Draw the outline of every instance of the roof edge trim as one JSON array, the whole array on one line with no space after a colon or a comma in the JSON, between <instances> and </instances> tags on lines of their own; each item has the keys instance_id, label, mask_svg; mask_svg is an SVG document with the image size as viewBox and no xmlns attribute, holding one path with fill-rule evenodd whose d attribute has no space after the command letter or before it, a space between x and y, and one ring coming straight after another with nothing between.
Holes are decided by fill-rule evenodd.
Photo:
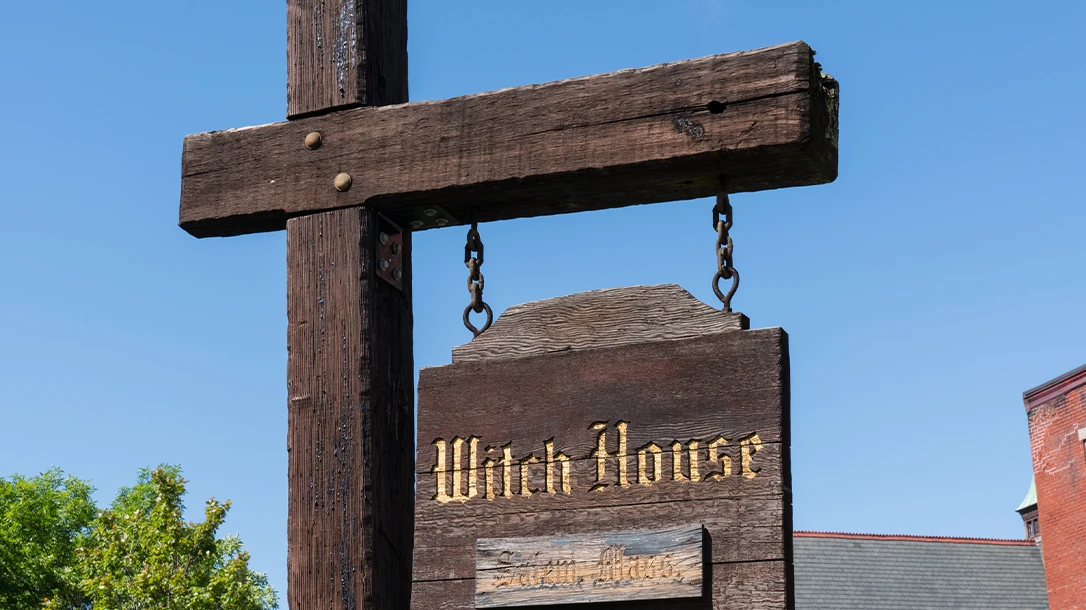
<instances>
[{"instance_id":1,"label":"roof edge trim","mask_svg":"<svg viewBox=\"0 0 1086 610\"><path fill-rule=\"evenodd\" d=\"M792 536L802 538L824 538L897 541L948 543L1001 545L1008 546L1037 546L1034 541L1027 539L1003 539L959 537L924 536L901 534L873 534L807 531L795 531Z\"/></svg>"},{"instance_id":2,"label":"roof edge trim","mask_svg":"<svg viewBox=\"0 0 1086 610\"><path fill-rule=\"evenodd\" d=\"M1059 394L1066 392L1086 383L1086 364L1023 392L1023 398L1028 411L1036 404L1043 403Z\"/></svg>"}]
</instances>

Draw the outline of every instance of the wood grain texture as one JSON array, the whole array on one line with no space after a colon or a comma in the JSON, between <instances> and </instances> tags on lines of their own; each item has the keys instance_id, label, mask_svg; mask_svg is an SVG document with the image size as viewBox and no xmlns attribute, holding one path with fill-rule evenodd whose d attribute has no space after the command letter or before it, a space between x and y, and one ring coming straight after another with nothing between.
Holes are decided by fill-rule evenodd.
<instances>
[{"instance_id":1,"label":"wood grain texture","mask_svg":"<svg viewBox=\"0 0 1086 610\"><path fill-rule=\"evenodd\" d=\"M511 306L497 319L490 330L466 344L453 348L452 359L454 363L521 357L557 352L629 345L659 340L674 340L695 337L710 333L749 328L749 320L740 313L724 313L700 302L688 292L675 284L597 290Z\"/></svg>"},{"instance_id":2,"label":"wood grain texture","mask_svg":"<svg viewBox=\"0 0 1086 610\"><path fill-rule=\"evenodd\" d=\"M413 461L413 368L409 274L404 281L404 294L376 278L376 214L370 210L355 208L292 218L287 227L288 291L288 480L288 602L291 608L343 609L407 608L412 547ZM410 234L404 234L404 272L410 274Z\"/></svg>"},{"instance_id":3,"label":"wood grain texture","mask_svg":"<svg viewBox=\"0 0 1086 610\"><path fill-rule=\"evenodd\" d=\"M406 102L407 98L407 27L406 0L287 0L288 117L292 118L339 108L367 105L372 106Z\"/></svg>"},{"instance_id":4,"label":"wood grain texture","mask_svg":"<svg viewBox=\"0 0 1086 610\"><path fill-rule=\"evenodd\" d=\"M415 563L414 580L451 580L474 577L474 567L468 552L476 538L587 534L615 531L623 527L642 528L678 527L695 517L705 521L704 525L717 542L709 549L707 560L716 563L785 560L785 550L781 535L784 518L780 498L779 494L772 496L748 497L726 497L704 500L680 500L621 503L576 509L545 509L529 507L517 512L494 512L473 516L461 514L446 518L416 518L416 557L444 558Z\"/></svg>"},{"instance_id":5,"label":"wood grain texture","mask_svg":"<svg viewBox=\"0 0 1086 610\"><path fill-rule=\"evenodd\" d=\"M807 44L798 42L755 51L736 53L438 101L349 110L284 123L188 136L184 142L180 225L198 238L281 229L289 216L363 204L397 219L427 206L440 206L454 217L452 224L505 219L695 198L716 194L725 175L732 193L831 182L837 175L836 124L836 83L823 78ZM333 189L333 178L342 171L353 175L353 187L345 193ZM309 151L302 142L313 131L323 134L323 146Z\"/></svg>"},{"instance_id":6,"label":"wood grain texture","mask_svg":"<svg viewBox=\"0 0 1086 610\"><path fill-rule=\"evenodd\" d=\"M513 357L489 357L421 370L419 385L414 608L471 608L473 588L457 585L475 577L474 547L476 539L592 534L703 523L711 540L708 558L713 565L712 602L647 607L722 607L788 608L790 596L791 498L789 472L787 337L781 329L710 330L701 335L671 337L660 334L652 324L629 324L626 329L589 347L524 356L520 350L504 351ZM602 301L604 310L623 310L628 293L581 295L580 302ZM715 311L692 312L678 305L667 313L681 330L685 318L721 314ZM523 311L524 324L533 325L553 312L546 303ZM756 566L775 580L742 582L747 573L729 566ZM653 288L641 292L678 295L676 287ZM441 589L445 587L445 599L426 597ZM607 329L593 329L586 334L607 336ZM604 461L600 476L601 432ZM697 455L696 475L691 454Z\"/></svg>"},{"instance_id":7,"label":"wood grain texture","mask_svg":"<svg viewBox=\"0 0 1086 610\"><path fill-rule=\"evenodd\" d=\"M792 570L780 561L752 562L713 564L709 569L708 587L709 595L701 599L682 599L594 603L591 608L595 610L791 610L794 606L790 601L786 583ZM413 600L413 607L428 610L469 610L473 608L474 578L464 579L429 581L416 581L412 588L412 600L428 599L426 606L418 605ZM586 605L548 605L549 610L583 610Z\"/></svg>"},{"instance_id":8,"label":"wood grain texture","mask_svg":"<svg viewBox=\"0 0 1086 610\"><path fill-rule=\"evenodd\" d=\"M698 598L703 596L704 572L704 529L700 524L661 529L560 536L479 539L476 544L475 591L475 608L487 608L531 606L621 601Z\"/></svg>"}]
</instances>

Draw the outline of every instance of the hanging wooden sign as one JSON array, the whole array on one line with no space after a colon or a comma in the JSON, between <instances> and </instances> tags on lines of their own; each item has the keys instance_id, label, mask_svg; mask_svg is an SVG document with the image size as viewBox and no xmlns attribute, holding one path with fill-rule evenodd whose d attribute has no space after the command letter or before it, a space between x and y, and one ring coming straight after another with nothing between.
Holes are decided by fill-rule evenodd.
<instances>
[{"instance_id":1,"label":"hanging wooden sign","mask_svg":"<svg viewBox=\"0 0 1086 610\"><path fill-rule=\"evenodd\" d=\"M594 291L510 308L486 334L455 350L452 365L421 370L419 384L417 482L412 607L421 609L532 606L576 603L638 601L638 608L791 608L791 505L789 467L787 334L779 328L749 330L742 314L724 314L702 304L676 285ZM675 546L666 537L695 526L706 537Z\"/></svg>"}]
</instances>

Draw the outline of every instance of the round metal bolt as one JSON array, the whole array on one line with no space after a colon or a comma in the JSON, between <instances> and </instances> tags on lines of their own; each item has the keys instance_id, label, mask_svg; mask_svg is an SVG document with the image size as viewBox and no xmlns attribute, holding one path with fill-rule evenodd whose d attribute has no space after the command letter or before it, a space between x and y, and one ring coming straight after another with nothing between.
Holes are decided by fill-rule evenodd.
<instances>
[{"instance_id":1,"label":"round metal bolt","mask_svg":"<svg viewBox=\"0 0 1086 610\"><path fill-rule=\"evenodd\" d=\"M424 226L424 222L420 220L414 220L410 222L410 226L412 229L416 229L416 230L421 228Z\"/></svg>"},{"instance_id":2,"label":"round metal bolt","mask_svg":"<svg viewBox=\"0 0 1086 610\"><path fill-rule=\"evenodd\" d=\"M444 218L438 218L435 220L435 224L440 227L445 226L448 224L448 220Z\"/></svg>"},{"instance_id":3,"label":"round metal bolt","mask_svg":"<svg viewBox=\"0 0 1086 610\"><path fill-rule=\"evenodd\" d=\"M399 242L394 242L391 247L391 250L393 254L399 254L401 249L401 243Z\"/></svg>"},{"instance_id":4,"label":"round metal bolt","mask_svg":"<svg viewBox=\"0 0 1086 610\"><path fill-rule=\"evenodd\" d=\"M387 233L381 232L379 235L379 240L382 245L387 244L389 237Z\"/></svg>"},{"instance_id":5,"label":"round metal bolt","mask_svg":"<svg viewBox=\"0 0 1086 610\"><path fill-rule=\"evenodd\" d=\"M347 173L340 173L335 177L334 184L336 190L340 192L346 192L350 190L353 181L351 175Z\"/></svg>"},{"instance_id":6,"label":"round metal bolt","mask_svg":"<svg viewBox=\"0 0 1086 610\"><path fill-rule=\"evenodd\" d=\"M429 217L433 217L437 214L437 210L432 208L428 208L424 210L425 215Z\"/></svg>"},{"instance_id":7,"label":"round metal bolt","mask_svg":"<svg viewBox=\"0 0 1086 610\"><path fill-rule=\"evenodd\" d=\"M380 267L382 271L384 271L388 269L390 265L390 262L386 259L382 259L380 262Z\"/></svg>"},{"instance_id":8,"label":"round metal bolt","mask_svg":"<svg viewBox=\"0 0 1086 610\"><path fill-rule=\"evenodd\" d=\"M392 274L394 279L398 281L402 279L402 271L398 269L395 269Z\"/></svg>"},{"instance_id":9,"label":"round metal bolt","mask_svg":"<svg viewBox=\"0 0 1086 610\"><path fill-rule=\"evenodd\" d=\"M318 132L310 132L305 138L304 142L307 149L311 150L315 150L321 147L322 143L322 135Z\"/></svg>"}]
</instances>

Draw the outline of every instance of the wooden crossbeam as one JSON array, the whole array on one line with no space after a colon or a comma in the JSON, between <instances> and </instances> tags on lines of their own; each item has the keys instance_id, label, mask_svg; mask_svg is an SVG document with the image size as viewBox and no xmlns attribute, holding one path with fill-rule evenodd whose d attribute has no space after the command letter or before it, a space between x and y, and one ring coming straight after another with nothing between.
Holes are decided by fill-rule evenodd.
<instances>
[{"instance_id":1,"label":"wooden crossbeam","mask_svg":"<svg viewBox=\"0 0 1086 610\"><path fill-rule=\"evenodd\" d=\"M437 101L351 109L282 123L188 136L184 142L180 226L197 237L222 236L283 229L288 218L316 212L363 205L415 230L483 221L573 212L709 196L717 192L724 176L732 193L825 183L837 178L837 84L822 74L807 43L795 42L779 46ZM313 150L306 146L307 135L319 132L321 145ZM350 174L350 190L336 190L336 178Z\"/></svg>"}]
</instances>

